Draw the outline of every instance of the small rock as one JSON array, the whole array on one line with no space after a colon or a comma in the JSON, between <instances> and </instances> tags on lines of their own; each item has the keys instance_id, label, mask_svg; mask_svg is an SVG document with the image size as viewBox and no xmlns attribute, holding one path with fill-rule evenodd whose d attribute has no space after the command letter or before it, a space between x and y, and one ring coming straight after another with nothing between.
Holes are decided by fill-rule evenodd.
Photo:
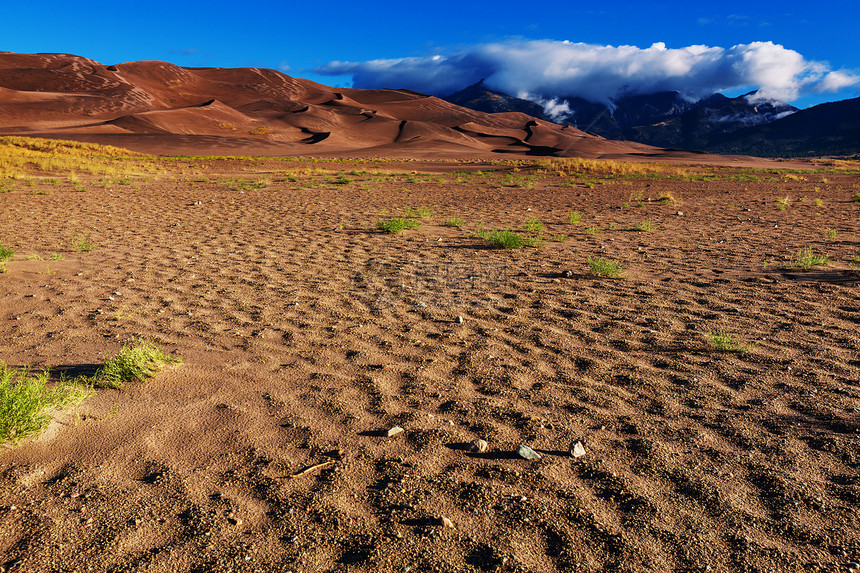
<instances>
[{"instance_id":1,"label":"small rock","mask_svg":"<svg viewBox=\"0 0 860 573\"><path fill-rule=\"evenodd\" d=\"M533 449L526 445L522 445L517 446L516 451L517 455L527 460L537 460L541 459L541 455L534 451Z\"/></svg>"},{"instance_id":2,"label":"small rock","mask_svg":"<svg viewBox=\"0 0 860 573\"><path fill-rule=\"evenodd\" d=\"M479 453L486 452L488 448L488 442L482 439L475 439L469 443L468 450L471 452Z\"/></svg>"},{"instance_id":3,"label":"small rock","mask_svg":"<svg viewBox=\"0 0 860 573\"><path fill-rule=\"evenodd\" d=\"M455 323L457 324L461 324L464 322L464 318L461 316L457 316L454 320Z\"/></svg>"},{"instance_id":4,"label":"small rock","mask_svg":"<svg viewBox=\"0 0 860 573\"><path fill-rule=\"evenodd\" d=\"M448 528L454 529L455 527L452 521L448 518L443 516L440 521L443 526L443 527Z\"/></svg>"},{"instance_id":5,"label":"small rock","mask_svg":"<svg viewBox=\"0 0 860 573\"><path fill-rule=\"evenodd\" d=\"M681 211L677 211L679 212L675 213L679 216L683 216L685 214Z\"/></svg>"},{"instance_id":6,"label":"small rock","mask_svg":"<svg viewBox=\"0 0 860 573\"><path fill-rule=\"evenodd\" d=\"M566 278L572 278L573 276L573 272L570 270L566 270L565 272L564 270L563 276Z\"/></svg>"},{"instance_id":7,"label":"small rock","mask_svg":"<svg viewBox=\"0 0 860 573\"><path fill-rule=\"evenodd\" d=\"M404 431L402 427L396 426L395 426L389 429L388 429L386 433L387 437L391 437L395 436Z\"/></svg>"},{"instance_id":8,"label":"small rock","mask_svg":"<svg viewBox=\"0 0 860 573\"><path fill-rule=\"evenodd\" d=\"M581 441L577 441L571 444L570 449L570 453L572 457L577 458L584 456L587 453Z\"/></svg>"}]
</instances>

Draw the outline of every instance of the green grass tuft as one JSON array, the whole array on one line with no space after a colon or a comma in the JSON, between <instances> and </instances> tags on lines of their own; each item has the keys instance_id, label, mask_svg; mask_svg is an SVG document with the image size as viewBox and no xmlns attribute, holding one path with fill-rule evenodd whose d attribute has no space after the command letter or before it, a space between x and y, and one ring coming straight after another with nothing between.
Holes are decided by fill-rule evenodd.
<instances>
[{"instance_id":1,"label":"green grass tuft","mask_svg":"<svg viewBox=\"0 0 860 573\"><path fill-rule=\"evenodd\" d=\"M580 213L576 211L567 214L567 220L569 224L573 225L577 225L582 221L582 217Z\"/></svg>"},{"instance_id":2,"label":"green grass tuft","mask_svg":"<svg viewBox=\"0 0 860 573\"><path fill-rule=\"evenodd\" d=\"M495 230L481 233L481 236L487 244L495 248L512 249L518 249L525 246L523 239L519 234L509 230Z\"/></svg>"},{"instance_id":3,"label":"green grass tuft","mask_svg":"<svg viewBox=\"0 0 860 573\"><path fill-rule=\"evenodd\" d=\"M74 381L62 381L49 388L47 384L49 375L47 371L37 374L32 374L26 369L18 371L9 369L5 363L0 362L0 444L8 442L14 444L26 437L41 432L50 421L50 412L79 403L92 394L92 390L87 386Z\"/></svg>"},{"instance_id":4,"label":"green grass tuft","mask_svg":"<svg viewBox=\"0 0 860 573\"><path fill-rule=\"evenodd\" d=\"M523 226L526 232L537 234L541 233L544 230L545 226L538 217L528 217L525 221Z\"/></svg>"},{"instance_id":5,"label":"green grass tuft","mask_svg":"<svg viewBox=\"0 0 860 573\"><path fill-rule=\"evenodd\" d=\"M88 252L93 250L93 245L90 240L89 235L85 233L79 237L76 233L72 240L72 245L74 249L80 252Z\"/></svg>"},{"instance_id":6,"label":"green grass tuft","mask_svg":"<svg viewBox=\"0 0 860 573\"><path fill-rule=\"evenodd\" d=\"M166 354L153 343L143 339L134 339L131 344L123 345L117 355L112 358L106 359L103 366L98 370L92 378L93 387L121 389L126 382L135 380L142 381L157 374L166 365L172 363L181 363L183 359Z\"/></svg>"},{"instance_id":7,"label":"green grass tuft","mask_svg":"<svg viewBox=\"0 0 860 573\"><path fill-rule=\"evenodd\" d=\"M810 246L797 252L795 255L792 266L796 268L809 269L815 266L826 266L829 262L829 256L825 255L816 255Z\"/></svg>"},{"instance_id":8,"label":"green grass tuft","mask_svg":"<svg viewBox=\"0 0 860 573\"><path fill-rule=\"evenodd\" d=\"M455 227L461 230L464 224L462 219L454 217L452 217L445 220L443 224L445 226L451 227Z\"/></svg>"},{"instance_id":9,"label":"green grass tuft","mask_svg":"<svg viewBox=\"0 0 860 573\"><path fill-rule=\"evenodd\" d=\"M595 276L611 278L619 278L623 273L623 268L618 262L608 259L588 257L588 262L591 272Z\"/></svg>"},{"instance_id":10,"label":"green grass tuft","mask_svg":"<svg viewBox=\"0 0 860 573\"><path fill-rule=\"evenodd\" d=\"M722 351L743 353L749 350L749 345L743 343L737 339L735 335L730 333L719 330L709 330L707 333L707 337L715 348Z\"/></svg>"},{"instance_id":11,"label":"green grass tuft","mask_svg":"<svg viewBox=\"0 0 860 573\"><path fill-rule=\"evenodd\" d=\"M631 227L631 230L649 232L655 230L656 228L651 219L647 219L638 225Z\"/></svg>"},{"instance_id":12,"label":"green grass tuft","mask_svg":"<svg viewBox=\"0 0 860 573\"><path fill-rule=\"evenodd\" d=\"M405 212L407 217L415 217L419 218L424 219L428 218L432 216L432 212L428 207L423 207L413 208L407 205L405 208Z\"/></svg>"},{"instance_id":13,"label":"green grass tuft","mask_svg":"<svg viewBox=\"0 0 860 573\"><path fill-rule=\"evenodd\" d=\"M376 229L389 233L397 233L407 229L416 229L420 228L420 222L411 219L401 218L391 218L393 219L385 220L381 219L377 221Z\"/></svg>"},{"instance_id":14,"label":"green grass tuft","mask_svg":"<svg viewBox=\"0 0 860 573\"><path fill-rule=\"evenodd\" d=\"M7 247L0 242L0 262L5 261L10 259L14 257L15 250Z\"/></svg>"}]
</instances>

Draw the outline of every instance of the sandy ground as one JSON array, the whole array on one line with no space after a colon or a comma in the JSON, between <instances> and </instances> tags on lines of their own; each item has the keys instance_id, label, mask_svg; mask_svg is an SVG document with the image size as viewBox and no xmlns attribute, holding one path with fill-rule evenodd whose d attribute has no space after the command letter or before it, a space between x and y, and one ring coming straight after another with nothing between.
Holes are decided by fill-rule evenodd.
<instances>
[{"instance_id":1,"label":"sandy ground","mask_svg":"<svg viewBox=\"0 0 860 573\"><path fill-rule=\"evenodd\" d=\"M18 251L0 280L0 357L11 365L85 374L134 336L145 336L185 360L148 381L103 391L59 417L42 436L0 452L0 569L7 571L845 571L860 558L860 297L851 258L859 255L860 206L849 199L860 187L858 175L809 173L796 180L760 172L751 176L720 168L712 181L617 180L585 185L495 164L410 162L285 163L273 160L215 161L189 159L150 179L103 182L83 176L84 193L65 181L16 184L0 197L0 241ZM491 250L471 234L476 228L518 228L533 215L566 240L520 250ZM381 210L400 216L406 205L431 209L419 230L390 235L373 230ZM751 347L743 353L717 351L705 334L716 329L732 332ZM627 269L621 280L594 277L587 257L613 258ZM806 246L832 257L828 267L790 268L795 253ZM470 453L465 445L479 436L490 443L487 453ZM87 233L95 249L78 253L70 243ZM513 452L525 443L543 456L529 462ZM573 459L568 447L581 440L587 454ZM450 216L464 219L464 230L441 225ZM655 200L666 191L678 200L672 205ZM566 221L574 209L583 215L579 226ZM649 218L654 231L630 231ZM791 197L786 210L778 210L776 198Z\"/></svg>"}]
</instances>

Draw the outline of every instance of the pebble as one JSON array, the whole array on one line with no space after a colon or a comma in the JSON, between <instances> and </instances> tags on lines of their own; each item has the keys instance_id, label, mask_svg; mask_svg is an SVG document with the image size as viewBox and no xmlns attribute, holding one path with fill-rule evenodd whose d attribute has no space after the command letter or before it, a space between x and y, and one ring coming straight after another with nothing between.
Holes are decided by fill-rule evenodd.
<instances>
[{"instance_id":1,"label":"pebble","mask_svg":"<svg viewBox=\"0 0 860 573\"><path fill-rule=\"evenodd\" d=\"M395 426L389 429L388 429L386 433L387 437L392 437L404 431L402 427L396 426Z\"/></svg>"},{"instance_id":2,"label":"pebble","mask_svg":"<svg viewBox=\"0 0 860 573\"><path fill-rule=\"evenodd\" d=\"M454 320L455 323L457 324L461 324L464 322L464 318L461 316L457 316Z\"/></svg>"},{"instance_id":3,"label":"pebble","mask_svg":"<svg viewBox=\"0 0 860 573\"><path fill-rule=\"evenodd\" d=\"M441 519L441 523L445 528L449 528L454 529L455 527L453 523L449 518L442 516Z\"/></svg>"},{"instance_id":4,"label":"pebble","mask_svg":"<svg viewBox=\"0 0 860 573\"><path fill-rule=\"evenodd\" d=\"M521 457L528 460L537 460L541 459L541 455L534 451L533 449L526 445L520 444L516 449L516 453Z\"/></svg>"},{"instance_id":5,"label":"pebble","mask_svg":"<svg viewBox=\"0 0 860 573\"><path fill-rule=\"evenodd\" d=\"M470 452L474 452L479 453L486 452L488 448L488 442L482 439L475 439L469 443L468 449Z\"/></svg>"},{"instance_id":6,"label":"pebble","mask_svg":"<svg viewBox=\"0 0 860 573\"><path fill-rule=\"evenodd\" d=\"M577 458L584 456L587 453L581 441L577 441L571 444L570 449L570 453L572 457Z\"/></svg>"}]
</instances>

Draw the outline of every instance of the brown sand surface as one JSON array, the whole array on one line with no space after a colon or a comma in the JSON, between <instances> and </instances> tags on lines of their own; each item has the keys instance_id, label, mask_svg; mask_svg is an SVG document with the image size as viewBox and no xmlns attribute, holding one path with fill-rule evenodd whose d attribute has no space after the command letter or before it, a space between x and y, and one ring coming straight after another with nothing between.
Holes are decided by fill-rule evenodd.
<instances>
[{"instance_id":1,"label":"brown sand surface","mask_svg":"<svg viewBox=\"0 0 860 573\"><path fill-rule=\"evenodd\" d=\"M133 337L147 337L185 360L150 379L98 394L57 418L43 435L0 452L0 568L7 571L845 571L860 558L860 275L850 262L859 254L860 206L849 199L860 187L857 172L789 174L716 168L708 178L560 176L526 163L371 160L292 161L171 159L153 176L109 179L81 174L79 187L64 178L11 182L0 195L0 242L18 251L0 280L0 357L9 364L85 375ZM545 223L544 236L567 235L538 248L490 249L474 234L480 221L485 229L521 228L529 216ZM432 210L419 229L386 235L374 229L377 218L402 216L406 205ZM588 257L613 258L627 269L622 279L599 278L589 272ZM705 334L712 329L734 333L750 348L745 352L718 351ZM805 247L831 255L829 266L794 269L792 259ZM78 253L70 241L87 233L95 249ZM528 462L513 451L525 443L543 456ZM478 437L489 441L487 453L470 453L465 446ZM572 458L568 447L580 440L586 455ZM442 225L450 217L463 218L463 230ZM582 214L580 225L566 220L573 210ZM630 230L649 219L653 231ZM774 201L791 197L784 211ZM669 192L676 203L657 201Z\"/></svg>"}]
</instances>

